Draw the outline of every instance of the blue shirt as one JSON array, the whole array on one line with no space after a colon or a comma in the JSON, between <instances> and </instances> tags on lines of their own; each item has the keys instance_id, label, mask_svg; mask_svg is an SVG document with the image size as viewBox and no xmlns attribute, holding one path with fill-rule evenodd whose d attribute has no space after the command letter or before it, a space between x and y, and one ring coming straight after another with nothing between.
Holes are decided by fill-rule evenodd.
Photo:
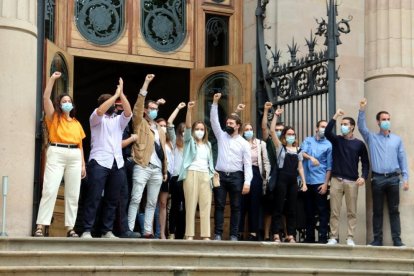
<instances>
[{"instance_id":1,"label":"blue shirt","mask_svg":"<svg viewBox=\"0 0 414 276\"><path fill-rule=\"evenodd\" d=\"M403 143L400 137L391 133L385 135L381 132L376 133L370 132L366 125L366 115L364 111L359 111L358 122L358 128L368 146L370 154L372 167L372 171L381 174L397 172L401 172L404 181L408 181L407 161Z\"/></svg>"},{"instance_id":2,"label":"blue shirt","mask_svg":"<svg viewBox=\"0 0 414 276\"><path fill-rule=\"evenodd\" d=\"M325 183L326 177L326 173L332 169L332 144L327 139L323 138L318 139L314 136L305 138L301 146L302 151L315 158L319 161L320 165L318 166L314 166L311 160L304 159L303 164L306 181L307 184L320 184Z\"/></svg>"}]
</instances>

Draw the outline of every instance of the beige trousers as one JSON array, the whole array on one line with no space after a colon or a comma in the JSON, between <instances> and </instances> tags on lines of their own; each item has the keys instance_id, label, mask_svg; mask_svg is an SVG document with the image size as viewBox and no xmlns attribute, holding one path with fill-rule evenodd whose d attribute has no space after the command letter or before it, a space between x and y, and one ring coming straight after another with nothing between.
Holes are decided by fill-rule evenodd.
<instances>
[{"instance_id":1,"label":"beige trousers","mask_svg":"<svg viewBox=\"0 0 414 276\"><path fill-rule=\"evenodd\" d=\"M186 237L192 237L196 234L194 232L195 224L195 216L196 212L197 204L199 205L200 217L200 230L202 238L206 238L210 237L210 218L212 198L212 191L210 183L210 178L208 172L201 172L189 170L183 184L184 193L186 210L186 228L185 233Z\"/></svg>"},{"instance_id":2,"label":"beige trousers","mask_svg":"<svg viewBox=\"0 0 414 276\"><path fill-rule=\"evenodd\" d=\"M50 225L59 188L63 177L64 181L65 217L65 226L72 228L75 224L77 214L81 180L82 159L81 152L79 148L72 149L53 146L49 146L46 155L46 161L43 184L42 197L40 203L37 219L37 224L46 225Z\"/></svg>"},{"instance_id":3,"label":"beige trousers","mask_svg":"<svg viewBox=\"0 0 414 276\"><path fill-rule=\"evenodd\" d=\"M336 177L332 177L331 181L330 192L330 206L331 210L330 221L330 238L339 239L339 225L340 213L342 205L342 200L344 194L347 212L347 218L348 226L347 237L353 238L357 220L356 214L357 208L358 186L355 181L344 180Z\"/></svg>"}]
</instances>

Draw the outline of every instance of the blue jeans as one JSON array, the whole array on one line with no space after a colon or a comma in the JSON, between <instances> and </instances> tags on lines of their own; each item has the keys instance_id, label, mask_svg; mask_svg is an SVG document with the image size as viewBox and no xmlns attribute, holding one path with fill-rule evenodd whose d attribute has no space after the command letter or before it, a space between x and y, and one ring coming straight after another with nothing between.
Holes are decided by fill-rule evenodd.
<instances>
[{"instance_id":1,"label":"blue jeans","mask_svg":"<svg viewBox=\"0 0 414 276\"><path fill-rule=\"evenodd\" d=\"M400 240L401 230L400 222L399 203L400 180L398 175L387 177L373 174L372 181L372 188L373 210L373 228L374 240L382 242L383 238L383 218L384 198L384 194L387 199L389 216L390 220L391 232L393 241Z\"/></svg>"}]
</instances>

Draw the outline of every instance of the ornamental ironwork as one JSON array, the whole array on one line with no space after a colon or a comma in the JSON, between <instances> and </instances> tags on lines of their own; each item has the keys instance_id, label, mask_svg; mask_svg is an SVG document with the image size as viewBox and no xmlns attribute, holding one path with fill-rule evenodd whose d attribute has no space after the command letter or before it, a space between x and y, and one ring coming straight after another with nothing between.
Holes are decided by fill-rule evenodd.
<instances>
[{"instance_id":1,"label":"ornamental ironwork","mask_svg":"<svg viewBox=\"0 0 414 276\"><path fill-rule=\"evenodd\" d=\"M76 26L83 37L90 42L96 44L103 46L111 44L117 40L121 36L124 29L125 21L125 0L76 0L75 16Z\"/></svg>"},{"instance_id":2,"label":"ornamental ironwork","mask_svg":"<svg viewBox=\"0 0 414 276\"><path fill-rule=\"evenodd\" d=\"M46 0L45 3L45 9L44 13L45 17L44 19L45 23L45 37L51 41L55 42L54 41L54 31L55 11L55 5L56 5L54 0Z\"/></svg>"},{"instance_id":3,"label":"ornamental ironwork","mask_svg":"<svg viewBox=\"0 0 414 276\"><path fill-rule=\"evenodd\" d=\"M52 95L52 99L56 98L59 94L64 93L69 93L69 75L67 63L62 53L56 53L53 58L51 65L49 74L52 75L55 71L61 72L61 76L56 82L56 83L53 88Z\"/></svg>"},{"instance_id":4,"label":"ornamental ironwork","mask_svg":"<svg viewBox=\"0 0 414 276\"><path fill-rule=\"evenodd\" d=\"M182 45L186 36L186 0L141 0L141 28L143 36L146 42L154 49L161 52L165 52L174 51Z\"/></svg>"},{"instance_id":5,"label":"ornamental ironwork","mask_svg":"<svg viewBox=\"0 0 414 276\"><path fill-rule=\"evenodd\" d=\"M266 101L271 101L274 107L285 109L282 119L286 124L294 126L300 139L312 133L317 121L330 118L335 112L336 81L339 79L336 67L337 45L341 44L339 37L341 32L345 34L350 32L349 21L353 20L351 16L338 22L335 20L338 14L336 0L328 0L327 5L328 22L324 19L315 21L318 25L315 35L325 37L324 45L318 45L320 50L316 51L317 40L311 31L309 38L305 38L307 53L300 58L296 57L299 50L298 45L293 38L291 44L287 46L290 56L287 62L280 63L281 53L277 46L273 49L264 42L264 18L268 0L258 0L258 5L256 11L258 40L257 42L259 55L257 77L258 120L261 118L263 106ZM267 56L272 56L268 60Z\"/></svg>"}]
</instances>

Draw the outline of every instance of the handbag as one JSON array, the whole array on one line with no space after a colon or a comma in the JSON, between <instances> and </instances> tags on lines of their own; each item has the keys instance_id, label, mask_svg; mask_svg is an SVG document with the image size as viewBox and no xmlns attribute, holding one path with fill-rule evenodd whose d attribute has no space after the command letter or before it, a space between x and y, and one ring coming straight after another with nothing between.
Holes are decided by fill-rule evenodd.
<instances>
[{"instance_id":1,"label":"handbag","mask_svg":"<svg viewBox=\"0 0 414 276\"><path fill-rule=\"evenodd\" d=\"M216 171L215 170L213 177L213 187L219 187L220 185L220 176L218 172Z\"/></svg>"},{"instance_id":2,"label":"handbag","mask_svg":"<svg viewBox=\"0 0 414 276\"><path fill-rule=\"evenodd\" d=\"M282 151L282 149L279 154L276 158L276 160L275 164L272 168L270 174L270 176L268 182L266 186L266 190L265 194L268 195L274 194L273 193L274 191L277 183L277 179L279 170L278 165L279 167L279 161Z\"/></svg>"}]
</instances>

